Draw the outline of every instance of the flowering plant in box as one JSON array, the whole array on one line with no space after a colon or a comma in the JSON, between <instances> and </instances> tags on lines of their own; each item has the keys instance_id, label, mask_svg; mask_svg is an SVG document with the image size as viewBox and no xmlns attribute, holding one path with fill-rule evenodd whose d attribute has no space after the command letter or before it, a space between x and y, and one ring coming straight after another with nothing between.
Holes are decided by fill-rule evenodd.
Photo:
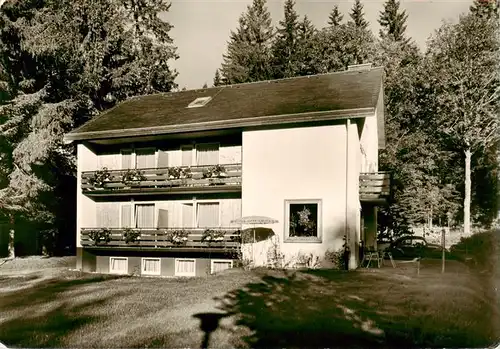
<instances>
[{"instance_id":1,"label":"flowering plant in box","mask_svg":"<svg viewBox=\"0 0 500 349\"><path fill-rule=\"evenodd\" d=\"M125 173L122 176L122 183L127 184L134 181L143 181L147 180L147 178L142 171L135 169L127 169Z\"/></svg>"},{"instance_id":2,"label":"flowering plant in box","mask_svg":"<svg viewBox=\"0 0 500 349\"><path fill-rule=\"evenodd\" d=\"M226 171L224 167L220 165L216 165L209 168L205 168L203 171L203 178L222 178L227 176Z\"/></svg>"},{"instance_id":3,"label":"flowering plant in box","mask_svg":"<svg viewBox=\"0 0 500 349\"><path fill-rule=\"evenodd\" d=\"M111 233L110 229L106 228L102 228L97 230L93 230L88 233L89 238L93 241L95 245L97 245L102 242L105 243L109 243L111 240Z\"/></svg>"},{"instance_id":4,"label":"flowering plant in box","mask_svg":"<svg viewBox=\"0 0 500 349\"><path fill-rule=\"evenodd\" d=\"M188 238L189 232L184 230L175 230L171 231L167 231L165 232L166 236L166 240L171 242L175 244L185 244L188 240Z\"/></svg>"},{"instance_id":5,"label":"flowering plant in box","mask_svg":"<svg viewBox=\"0 0 500 349\"><path fill-rule=\"evenodd\" d=\"M111 175L109 171L106 167L103 167L102 169L95 171L93 175L88 180L89 184L93 185L98 188L102 188L105 182L109 182L111 177Z\"/></svg>"},{"instance_id":6,"label":"flowering plant in box","mask_svg":"<svg viewBox=\"0 0 500 349\"><path fill-rule=\"evenodd\" d=\"M224 236L225 232L223 231L216 230L212 229L206 229L203 234L202 237L201 241L206 242L221 242L224 240Z\"/></svg>"}]
</instances>

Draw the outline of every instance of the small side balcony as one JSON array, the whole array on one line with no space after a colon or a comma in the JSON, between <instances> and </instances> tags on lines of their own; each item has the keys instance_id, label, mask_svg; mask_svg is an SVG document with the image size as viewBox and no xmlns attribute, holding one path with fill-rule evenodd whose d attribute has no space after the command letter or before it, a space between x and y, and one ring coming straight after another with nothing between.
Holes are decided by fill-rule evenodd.
<instances>
[{"instance_id":1,"label":"small side balcony","mask_svg":"<svg viewBox=\"0 0 500 349\"><path fill-rule=\"evenodd\" d=\"M136 249L182 251L193 252L197 251L202 252L234 252L238 251L241 245L241 230L232 228L159 228L155 229L109 228L81 228L81 245L86 248L107 249Z\"/></svg>"},{"instance_id":2,"label":"small side balcony","mask_svg":"<svg viewBox=\"0 0 500 349\"><path fill-rule=\"evenodd\" d=\"M377 204L387 204L391 194L390 188L391 176L389 172L375 172L371 173L361 173L359 179L359 191L360 201L363 202Z\"/></svg>"},{"instance_id":3,"label":"small side balcony","mask_svg":"<svg viewBox=\"0 0 500 349\"><path fill-rule=\"evenodd\" d=\"M134 194L174 194L241 192L242 168L240 164L212 165L214 166L171 167L147 169L109 170L105 168L99 170L82 172L82 192L89 196L108 196Z\"/></svg>"}]
</instances>

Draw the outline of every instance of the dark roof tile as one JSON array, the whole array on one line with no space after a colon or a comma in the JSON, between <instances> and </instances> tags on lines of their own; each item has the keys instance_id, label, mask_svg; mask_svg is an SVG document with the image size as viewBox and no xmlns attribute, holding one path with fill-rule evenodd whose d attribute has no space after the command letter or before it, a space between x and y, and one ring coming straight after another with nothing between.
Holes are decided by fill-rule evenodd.
<instances>
[{"instance_id":1,"label":"dark roof tile","mask_svg":"<svg viewBox=\"0 0 500 349\"><path fill-rule=\"evenodd\" d=\"M133 130L218 122L231 122L235 125L240 121L269 116L294 115L318 112L350 110L376 107L382 83L382 67L364 71L350 71L234 85L186 91L166 93L135 97L121 103L66 135L66 140L79 140L96 138L97 133L101 139L119 134L124 137ZM196 98L209 96L213 98L203 107L187 108Z\"/></svg>"}]
</instances>

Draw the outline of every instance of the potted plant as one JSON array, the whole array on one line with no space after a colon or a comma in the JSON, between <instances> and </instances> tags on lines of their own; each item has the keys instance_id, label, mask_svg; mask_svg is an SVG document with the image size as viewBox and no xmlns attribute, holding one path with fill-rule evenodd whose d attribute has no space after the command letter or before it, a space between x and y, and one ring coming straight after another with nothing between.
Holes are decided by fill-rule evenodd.
<instances>
[{"instance_id":1,"label":"potted plant","mask_svg":"<svg viewBox=\"0 0 500 349\"><path fill-rule=\"evenodd\" d=\"M225 240L224 239L225 232L223 231L212 229L206 229L203 234L201 240L202 242L213 243L221 243Z\"/></svg>"},{"instance_id":2,"label":"potted plant","mask_svg":"<svg viewBox=\"0 0 500 349\"><path fill-rule=\"evenodd\" d=\"M141 230L135 230L131 228L127 227L123 230L123 236L126 244L138 242L136 241L140 239L141 232L139 231Z\"/></svg>"},{"instance_id":3,"label":"potted plant","mask_svg":"<svg viewBox=\"0 0 500 349\"><path fill-rule=\"evenodd\" d=\"M95 189L103 189L105 183L110 181L111 177L111 175L109 171L106 167L103 167L103 168L94 172L92 176L88 179L88 183L94 186Z\"/></svg>"},{"instance_id":4,"label":"potted plant","mask_svg":"<svg viewBox=\"0 0 500 349\"><path fill-rule=\"evenodd\" d=\"M166 236L166 240L174 244L175 245L184 245L187 243L188 239L189 232L188 231L179 229L180 230L175 230L167 231L165 232Z\"/></svg>"},{"instance_id":5,"label":"potted plant","mask_svg":"<svg viewBox=\"0 0 500 349\"><path fill-rule=\"evenodd\" d=\"M96 246L100 244L100 243L104 243L106 244L110 242L111 240L111 231L107 228L100 228L102 229L93 230L88 233L89 238L93 241Z\"/></svg>"},{"instance_id":6,"label":"potted plant","mask_svg":"<svg viewBox=\"0 0 500 349\"><path fill-rule=\"evenodd\" d=\"M139 181L143 181L147 180L147 178L142 171L135 169L127 169L123 175L122 176L122 183L126 184L130 184L130 183Z\"/></svg>"}]
</instances>

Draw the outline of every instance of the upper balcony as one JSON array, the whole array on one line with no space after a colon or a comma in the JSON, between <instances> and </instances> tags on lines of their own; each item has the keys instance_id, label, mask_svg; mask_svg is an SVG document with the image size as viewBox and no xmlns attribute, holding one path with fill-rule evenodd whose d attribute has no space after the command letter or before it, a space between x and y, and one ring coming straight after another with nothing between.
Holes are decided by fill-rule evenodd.
<instances>
[{"instance_id":1,"label":"upper balcony","mask_svg":"<svg viewBox=\"0 0 500 349\"><path fill-rule=\"evenodd\" d=\"M135 194L182 194L205 193L241 192L242 167L240 163L236 164L197 166L182 166L144 169L110 170L103 168L99 170L82 172L82 192L89 196L109 196Z\"/></svg>"},{"instance_id":2,"label":"upper balcony","mask_svg":"<svg viewBox=\"0 0 500 349\"><path fill-rule=\"evenodd\" d=\"M366 173L361 173L359 179L359 191L360 201L363 202L378 204L386 204L390 196L390 185L391 177L389 172L380 172Z\"/></svg>"}]
</instances>

